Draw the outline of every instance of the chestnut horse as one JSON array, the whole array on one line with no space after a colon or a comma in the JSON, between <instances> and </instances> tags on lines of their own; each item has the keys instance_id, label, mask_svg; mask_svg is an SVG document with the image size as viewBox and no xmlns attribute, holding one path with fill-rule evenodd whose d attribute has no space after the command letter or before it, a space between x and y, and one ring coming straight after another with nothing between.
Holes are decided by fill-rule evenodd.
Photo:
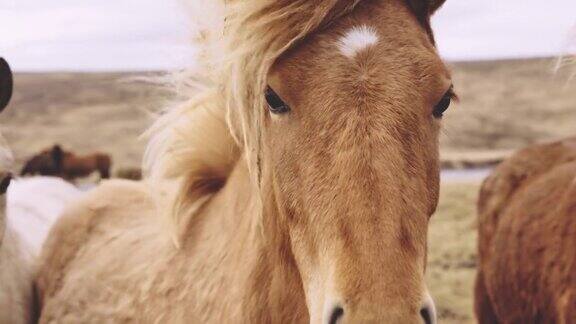
<instances>
[{"instance_id":1,"label":"chestnut horse","mask_svg":"<svg viewBox=\"0 0 576 324\"><path fill-rule=\"evenodd\" d=\"M485 181L481 190L478 206L479 220L479 269L476 280L475 295L475 310L479 323L576 323L576 138L548 144L533 146L520 151L500 165Z\"/></svg>"},{"instance_id":2,"label":"chestnut horse","mask_svg":"<svg viewBox=\"0 0 576 324\"><path fill-rule=\"evenodd\" d=\"M64 213L45 243L38 288L42 309L40 323L134 322L139 323L434 323L433 305L424 283L428 222L438 202L439 179L438 140L441 118L453 96L450 75L435 49L429 19L442 1L418 0L304 0L300 1L248 0L227 2L218 21L222 30L206 33L206 69L198 84L187 78L189 101L167 112L156 122L147 155L148 179L143 183L120 180L106 182Z\"/></svg>"}]
</instances>

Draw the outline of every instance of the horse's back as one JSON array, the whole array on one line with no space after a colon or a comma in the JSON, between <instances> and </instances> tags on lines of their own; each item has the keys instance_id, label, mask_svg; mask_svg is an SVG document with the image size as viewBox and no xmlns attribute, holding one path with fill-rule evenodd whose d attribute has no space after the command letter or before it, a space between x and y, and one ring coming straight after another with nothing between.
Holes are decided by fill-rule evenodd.
<instances>
[{"instance_id":1,"label":"horse's back","mask_svg":"<svg viewBox=\"0 0 576 324\"><path fill-rule=\"evenodd\" d=\"M498 166L484 182L480 191L478 203L478 212L479 230L481 235L479 244L480 254L485 254L483 248L490 245L492 239L492 235L499 224L510 204L517 199L517 194L526 190L543 191L540 187L530 186L535 180L552 175L557 168L576 161L576 138L547 144L531 146L518 152ZM544 186L559 187L555 180L545 182ZM541 204L541 201L527 201L523 203Z\"/></svg>"},{"instance_id":2,"label":"horse's back","mask_svg":"<svg viewBox=\"0 0 576 324\"><path fill-rule=\"evenodd\" d=\"M476 306L480 322L485 323L495 316L504 322L558 322L576 302L576 256L570 246L576 246L576 141L573 139L554 143L534 146L521 151L500 165L482 186L479 201L479 248L480 264L476 287Z\"/></svg>"},{"instance_id":3,"label":"horse's back","mask_svg":"<svg viewBox=\"0 0 576 324\"><path fill-rule=\"evenodd\" d=\"M0 244L0 323L21 324L33 323L35 308L33 292L33 259L24 243L13 229L8 227Z\"/></svg>"},{"instance_id":4,"label":"horse's back","mask_svg":"<svg viewBox=\"0 0 576 324\"><path fill-rule=\"evenodd\" d=\"M107 154L101 153L97 153L96 155L95 153L95 158L97 166L97 168L100 174L101 178L106 179L110 178L110 171L112 163L112 158Z\"/></svg>"},{"instance_id":5,"label":"horse's back","mask_svg":"<svg viewBox=\"0 0 576 324\"><path fill-rule=\"evenodd\" d=\"M65 211L53 228L45 244L41 259L39 275L37 281L42 310L41 322L68 322L85 323L110 321L109 315L115 313L114 322L129 321L137 316L130 306L136 302L137 294L129 293L139 279L134 277L134 273L143 273L142 268L152 259L154 255L138 253L148 245L160 245L157 241L152 244L146 240L159 238L160 225L154 217L154 206L143 183L121 180L111 180L103 183ZM85 306L93 303L99 305L83 312Z\"/></svg>"},{"instance_id":6,"label":"horse's back","mask_svg":"<svg viewBox=\"0 0 576 324\"><path fill-rule=\"evenodd\" d=\"M59 178L53 177L33 177L13 180L7 192L7 215L8 221L25 243L31 250L35 258L39 253L49 231L67 205L80 198L83 193L71 184Z\"/></svg>"},{"instance_id":7,"label":"horse's back","mask_svg":"<svg viewBox=\"0 0 576 324\"><path fill-rule=\"evenodd\" d=\"M3 239L0 237L0 323L32 323L36 308L33 290L33 282L36 271L36 262L42 245L49 230L58 217L65 205L80 195L79 190L60 179L47 177L33 177L29 178L12 180L6 194L6 227Z\"/></svg>"}]
</instances>

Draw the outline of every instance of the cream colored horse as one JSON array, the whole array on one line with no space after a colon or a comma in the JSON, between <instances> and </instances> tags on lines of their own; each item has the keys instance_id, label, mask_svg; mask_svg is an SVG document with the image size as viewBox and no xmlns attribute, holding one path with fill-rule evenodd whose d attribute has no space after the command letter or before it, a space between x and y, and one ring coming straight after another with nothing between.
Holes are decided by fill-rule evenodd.
<instances>
[{"instance_id":1,"label":"cream colored horse","mask_svg":"<svg viewBox=\"0 0 576 324\"><path fill-rule=\"evenodd\" d=\"M40 250L48 231L60 213L64 205L80 195L78 189L60 179L50 178L34 178L19 180L12 180L13 158L11 153L0 134L0 324L20 324L33 323L36 318L36 297L34 293L33 283L37 266L37 260ZM8 105L12 92L12 74L6 61L0 58L0 113Z\"/></svg>"},{"instance_id":2,"label":"cream colored horse","mask_svg":"<svg viewBox=\"0 0 576 324\"><path fill-rule=\"evenodd\" d=\"M199 87L186 88L190 100L166 113L155 125L148 155L151 176L145 184L126 181L108 181L65 212L46 242L38 285L42 311L40 323L340 323L345 322L411 323L434 322L433 307L424 283L427 227L438 201L438 138L441 117L453 98L450 75L436 52L428 18L442 1L418 0L299 0L295 1L249 0L228 2L221 20L222 30L202 34L208 46L205 58L211 59Z\"/></svg>"},{"instance_id":3,"label":"cream colored horse","mask_svg":"<svg viewBox=\"0 0 576 324\"><path fill-rule=\"evenodd\" d=\"M33 275L31 267L32 261L29 252L9 222L6 215L6 199L8 187L12 179L11 171L13 159L12 154L0 134L0 323L24 324L31 322L34 316ZM8 104L12 95L13 85L12 73L8 64L4 59L0 57L0 113L4 110Z\"/></svg>"},{"instance_id":4,"label":"cream colored horse","mask_svg":"<svg viewBox=\"0 0 576 324\"><path fill-rule=\"evenodd\" d=\"M7 221L6 212L6 194L11 177L10 173L11 159L11 153L4 148L3 143L0 142L0 323L10 323L19 324L32 323L34 307L32 261L30 253L20 238Z\"/></svg>"},{"instance_id":5,"label":"cream colored horse","mask_svg":"<svg viewBox=\"0 0 576 324\"><path fill-rule=\"evenodd\" d=\"M10 181L9 169L1 162L8 160L0 149L0 318L0 323L18 324L23 323L31 323L35 320L36 303L33 286L34 279L37 267L37 261L42 245L49 230L60 214L64 206L80 196L81 192L70 184L58 178L51 178L37 177Z\"/></svg>"},{"instance_id":6,"label":"cream colored horse","mask_svg":"<svg viewBox=\"0 0 576 324\"><path fill-rule=\"evenodd\" d=\"M18 324L23 323L32 323L35 317L36 303L33 287L33 283L37 266L37 260L43 243L49 230L60 214L64 206L80 196L81 192L70 184L58 178L37 177L17 180L11 180L9 159L8 151L0 149L0 323Z\"/></svg>"}]
</instances>

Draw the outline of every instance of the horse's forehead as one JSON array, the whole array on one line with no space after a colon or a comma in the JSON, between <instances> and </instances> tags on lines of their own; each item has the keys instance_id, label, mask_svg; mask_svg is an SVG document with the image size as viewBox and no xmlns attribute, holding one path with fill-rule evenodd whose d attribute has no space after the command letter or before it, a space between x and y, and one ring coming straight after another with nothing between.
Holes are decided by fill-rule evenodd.
<instances>
[{"instance_id":1,"label":"horse's forehead","mask_svg":"<svg viewBox=\"0 0 576 324\"><path fill-rule=\"evenodd\" d=\"M450 82L450 72L440 59L427 31L416 18L412 11L401 3L393 0L389 6L373 1L311 35L278 59L269 76L268 83L278 94L296 109L303 106L310 111L337 111L360 105L367 107L394 101L401 97L404 102L432 98L445 91ZM383 114L385 109L372 110L375 114ZM404 114L396 114L397 118L403 118Z\"/></svg>"},{"instance_id":2,"label":"horse's forehead","mask_svg":"<svg viewBox=\"0 0 576 324\"><path fill-rule=\"evenodd\" d=\"M399 69L408 67L410 61L416 62L423 67L427 65L437 65L440 69L444 69L428 33L404 2L392 1L383 4L375 2L356 9L348 15L335 21L326 28L314 33L297 47L279 60L281 67L283 62L289 62L288 69L282 69L290 74L307 75L313 78L326 78L325 71L330 70L336 72L359 72L385 64L390 67ZM430 71L435 69L420 69L424 71ZM362 64L370 60L370 65ZM379 73L386 72L379 68ZM358 69L359 63L363 69Z\"/></svg>"},{"instance_id":3,"label":"horse's forehead","mask_svg":"<svg viewBox=\"0 0 576 324\"><path fill-rule=\"evenodd\" d=\"M352 12L334 22L333 27L325 29L327 34L333 34L337 40L343 35L345 39L364 40L374 40L374 36L379 34L389 42L391 46L395 46L394 42L404 42L408 43L418 35L427 35L427 31L423 27L416 17L413 12L404 1L388 1L386 2L371 2L359 6Z\"/></svg>"},{"instance_id":4,"label":"horse's forehead","mask_svg":"<svg viewBox=\"0 0 576 324\"><path fill-rule=\"evenodd\" d=\"M349 58L355 58L356 54L378 43L380 38L376 29L372 27L365 24L360 24L351 28L342 36L338 40L336 44L341 54Z\"/></svg>"}]
</instances>

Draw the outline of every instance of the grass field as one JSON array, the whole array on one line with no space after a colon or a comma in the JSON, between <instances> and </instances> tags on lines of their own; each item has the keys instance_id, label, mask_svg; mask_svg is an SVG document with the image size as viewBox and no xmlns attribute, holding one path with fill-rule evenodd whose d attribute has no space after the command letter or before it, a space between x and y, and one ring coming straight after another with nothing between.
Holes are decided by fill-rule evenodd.
<instances>
[{"instance_id":1,"label":"grass field","mask_svg":"<svg viewBox=\"0 0 576 324\"><path fill-rule=\"evenodd\" d=\"M115 167L122 167L139 165L145 142L138 139L140 134L150 125L152 119L150 112L158 109L169 94L157 86L136 80L141 77L155 74L131 73L71 74L67 73L33 74L26 73L15 76L15 94L12 104L0 117L0 127L14 150L19 161L56 142L67 148L80 152L101 151L109 152L115 158ZM550 59L465 63L452 64L455 88L460 97L460 103L454 105L444 118L441 145L443 156L492 156L496 150L506 152L535 142L551 140L569 135L573 132L576 119L576 91L567 85L568 72L556 74L552 72L554 60Z\"/></svg>"},{"instance_id":2,"label":"grass field","mask_svg":"<svg viewBox=\"0 0 576 324\"><path fill-rule=\"evenodd\" d=\"M150 112L155 111L161 105L167 94L156 86L135 80L143 74L110 73L100 74L53 74L16 74L15 79L15 92L11 104L0 116L0 126L19 163L31 155L56 143L62 144L65 148L82 153L97 151L109 152L113 157L115 167L124 167L139 166L145 143L138 138L148 126L152 119Z\"/></svg>"},{"instance_id":3,"label":"grass field","mask_svg":"<svg viewBox=\"0 0 576 324\"><path fill-rule=\"evenodd\" d=\"M568 83L572 69L563 69L554 74L555 59L459 63L452 66L455 89L460 98L460 103L455 105L446 116L444 122L444 135L441 140L443 152L467 152L501 150L513 150L537 142L548 141L572 135L576 132L575 126L576 118L576 88L573 82Z\"/></svg>"},{"instance_id":4,"label":"grass field","mask_svg":"<svg viewBox=\"0 0 576 324\"><path fill-rule=\"evenodd\" d=\"M441 189L441 197L437 212L432 218L429 230L429 256L427 272L427 283L431 293L435 299L438 310L440 323L452 323L456 324L473 323L472 306L473 298L472 291L476 265L476 213L475 209L476 199L480 183L443 183Z\"/></svg>"}]
</instances>

